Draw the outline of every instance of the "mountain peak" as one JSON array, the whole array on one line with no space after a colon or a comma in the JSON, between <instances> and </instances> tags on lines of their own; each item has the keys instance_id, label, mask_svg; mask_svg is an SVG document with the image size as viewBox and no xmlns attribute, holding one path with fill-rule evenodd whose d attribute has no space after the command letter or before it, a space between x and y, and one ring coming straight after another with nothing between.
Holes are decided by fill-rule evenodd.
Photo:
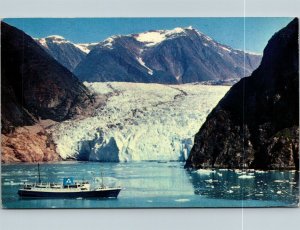
<instances>
[{"instance_id":1,"label":"mountain peak","mask_svg":"<svg viewBox=\"0 0 300 230\"><path fill-rule=\"evenodd\" d=\"M119 38L130 37L132 37L138 41L145 44L145 46L150 47L157 45L165 40L181 36L187 36L191 30L201 35L203 34L191 26L187 26L189 27L177 27L172 29L160 30L150 30L143 32L135 34L121 35L117 35L111 36L107 38L102 42L101 41L102 46L108 48L112 49L114 41ZM211 40L213 39L208 38Z\"/></svg>"},{"instance_id":2,"label":"mountain peak","mask_svg":"<svg viewBox=\"0 0 300 230\"><path fill-rule=\"evenodd\" d=\"M45 49L51 56L68 69L72 72L79 62L81 62L90 50L88 45L84 46L84 45L75 44L61 36L57 35L51 35L44 38L36 38L35 41Z\"/></svg>"},{"instance_id":3,"label":"mountain peak","mask_svg":"<svg viewBox=\"0 0 300 230\"><path fill-rule=\"evenodd\" d=\"M204 38L208 41L213 41L213 39L199 31L191 26L187 26L189 27L177 27L173 29L167 30L151 30L137 34L133 35L136 40L147 44L145 45L149 47L154 46L158 44L167 39L170 39L182 36L187 36L191 34L191 33L195 33L199 36L203 37Z\"/></svg>"},{"instance_id":4,"label":"mountain peak","mask_svg":"<svg viewBox=\"0 0 300 230\"><path fill-rule=\"evenodd\" d=\"M108 48L112 49L113 44L115 39L122 37L125 37L126 35L123 36L119 35L114 35L110 37L109 37L102 42L101 43L102 46Z\"/></svg>"},{"instance_id":5,"label":"mountain peak","mask_svg":"<svg viewBox=\"0 0 300 230\"><path fill-rule=\"evenodd\" d=\"M65 38L59 35L49 35L51 36L47 36L46 38L56 40L67 40Z\"/></svg>"},{"instance_id":6,"label":"mountain peak","mask_svg":"<svg viewBox=\"0 0 300 230\"><path fill-rule=\"evenodd\" d=\"M184 33L185 32L185 28L181 27L177 27L171 30L166 30L166 34L177 34Z\"/></svg>"},{"instance_id":7,"label":"mountain peak","mask_svg":"<svg viewBox=\"0 0 300 230\"><path fill-rule=\"evenodd\" d=\"M63 37L58 35L51 35L43 38L36 38L35 40L40 43L40 44L46 48L48 48L48 46L47 42L49 42L59 44L64 43L68 43L70 42Z\"/></svg>"}]
</instances>

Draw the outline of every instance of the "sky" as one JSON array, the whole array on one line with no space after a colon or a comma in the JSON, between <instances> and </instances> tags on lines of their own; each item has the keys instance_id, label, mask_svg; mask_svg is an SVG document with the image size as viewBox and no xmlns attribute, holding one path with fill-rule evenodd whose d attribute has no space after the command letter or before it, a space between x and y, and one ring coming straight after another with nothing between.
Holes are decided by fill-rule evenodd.
<instances>
[{"instance_id":1,"label":"sky","mask_svg":"<svg viewBox=\"0 0 300 230\"><path fill-rule=\"evenodd\" d=\"M26 33L35 38L46 37L50 35L59 35L75 43L89 43L102 41L112 35L123 35L142 32L150 30L167 29L172 29L178 27L186 27L191 26L209 36L218 42L232 47L233 48L258 53L262 53L265 46L273 34L288 24L293 19L287 17L245 18L245 31L244 28L244 18L240 17L234 18L12 18L4 19L5 22L22 30Z\"/></svg>"}]
</instances>

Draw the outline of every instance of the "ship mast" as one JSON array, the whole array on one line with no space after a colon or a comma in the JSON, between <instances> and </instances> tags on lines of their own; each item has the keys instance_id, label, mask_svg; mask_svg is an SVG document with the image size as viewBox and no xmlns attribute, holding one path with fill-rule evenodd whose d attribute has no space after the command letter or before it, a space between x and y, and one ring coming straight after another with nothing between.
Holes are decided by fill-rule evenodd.
<instances>
[{"instance_id":1,"label":"ship mast","mask_svg":"<svg viewBox=\"0 0 300 230\"><path fill-rule=\"evenodd\" d=\"M39 162L38 164L38 175L39 181L38 181L40 185L41 181L40 175L40 171Z\"/></svg>"},{"instance_id":2,"label":"ship mast","mask_svg":"<svg viewBox=\"0 0 300 230\"><path fill-rule=\"evenodd\" d=\"M103 174L103 172L101 172L101 180L102 182L101 187L104 188Z\"/></svg>"}]
</instances>

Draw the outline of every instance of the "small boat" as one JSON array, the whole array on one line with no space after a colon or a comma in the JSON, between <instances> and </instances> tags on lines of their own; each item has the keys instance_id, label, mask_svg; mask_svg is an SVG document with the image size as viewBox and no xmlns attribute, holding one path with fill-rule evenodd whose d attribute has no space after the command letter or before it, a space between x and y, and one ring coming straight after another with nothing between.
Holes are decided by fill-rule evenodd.
<instances>
[{"instance_id":1,"label":"small boat","mask_svg":"<svg viewBox=\"0 0 300 230\"><path fill-rule=\"evenodd\" d=\"M39 178L38 183L24 183L24 186L18 190L18 195L21 197L44 198L117 198L121 190L121 187L108 187L104 185L103 180L102 176L102 184L98 187L92 188L91 184L87 181L75 182L73 177L69 177L63 178L63 184L46 183L42 183L40 179L40 172L38 164Z\"/></svg>"}]
</instances>

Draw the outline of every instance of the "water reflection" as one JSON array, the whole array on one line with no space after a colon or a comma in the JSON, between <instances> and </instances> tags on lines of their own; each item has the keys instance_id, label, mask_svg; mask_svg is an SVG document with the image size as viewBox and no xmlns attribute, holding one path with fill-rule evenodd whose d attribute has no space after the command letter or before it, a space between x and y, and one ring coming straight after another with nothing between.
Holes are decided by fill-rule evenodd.
<instances>
[{"instance_id":1,"label":"water reflection","mask_svg":"<svg viewBox=\"0 0 300 230\"><path fill-rule=\"evenodd\" d=\"M237 172L226 170L215 170L211 171L207 170L200 170L198 171L189 171L190 180L194 187L194 193L197 195L205 196L209 198L233 200L257 200L280 201L290 204L291 206L297 204L299 199L299 172L293 171L257 171L247 172L237 171Z\"/></svg>"}]
</instances>

